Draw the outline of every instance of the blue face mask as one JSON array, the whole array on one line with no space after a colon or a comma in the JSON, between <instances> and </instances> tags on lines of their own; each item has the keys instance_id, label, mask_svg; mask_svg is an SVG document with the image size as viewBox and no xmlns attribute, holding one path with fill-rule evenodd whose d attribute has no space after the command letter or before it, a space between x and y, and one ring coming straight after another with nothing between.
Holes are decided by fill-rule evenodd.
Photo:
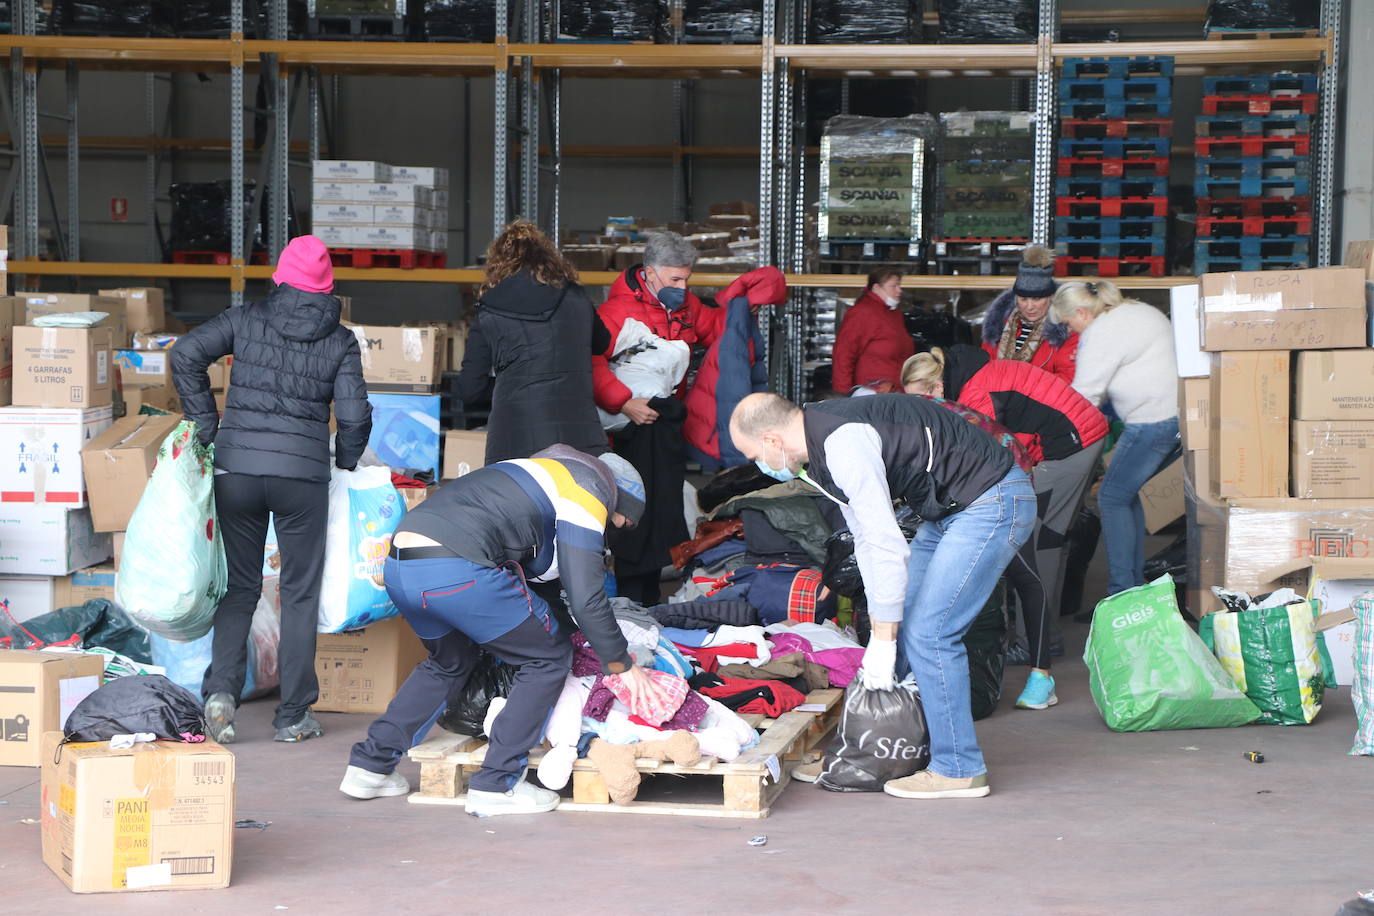
<instances>
[{"instance_id":1,"label":"blue face mask","mask_svg":"<svg viewBox=\"0 0 1374 916\"><path fill-rule=\"evenodd\" d=\"M781 482L788 482L796 478L797 475L787 466L786 453L782 449L783 461L783 466L780 470L772 467L763 459L759 459L754 462L761 472L771 478Z\"/></svg>"},{"instance_id":2,"label":"blue face mask","mask_svg":"<svg viewBox=\"0 0 1374 916\"><path fill-rule=\"evenodd\" d=\"M670 311L675 311L683 306L685 302L686 290L682 288L676 287L665 286L658 291L656 295L660 303Z\"/></svg>"}]
</instances>

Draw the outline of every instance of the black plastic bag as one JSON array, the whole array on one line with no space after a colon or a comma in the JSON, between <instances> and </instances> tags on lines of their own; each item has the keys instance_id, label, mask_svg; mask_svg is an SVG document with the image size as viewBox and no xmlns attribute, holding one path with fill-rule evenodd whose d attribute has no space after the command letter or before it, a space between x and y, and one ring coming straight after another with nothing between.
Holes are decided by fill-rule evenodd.
<instances>
[{"instance_id":1,"label":"black plastic bag","mask_svg":"<svg viewBox=\"0 0 1374 916\"><path fill-rule=\"evenodd\" d=\"M192 693L161 675L134 675L110 681L86 697L70 712L64 731L66 742L91 742L106 741L116 735L150 732L159 740L204 741L206 729L200 700Z\"/></svg>"},{"instance_id":2,"label":"black plastic bag","mask_svg":"<svg viewBox=\"0 0 1374 916\"><path fill-rule=\"evenodd\" d=\"M919 694L910 680L890 690L868 690L859 677L847 687L839 727L823 762L818 784L827 790L841 792L881 792L886 781L911 775L927 766L930 759L929 736Z\"/></svg>"},{"instance_id":3,"label":"black plastic bag","mask_svg":"<svg viewBox=\"0 0 1374 916\"><path fill-rule=\"evenodd\" d=\"M863 594L863 583L854 554L853 534L846 527L835 531L825 542L826 555L822 568L823 584L842 597L853 599ZM908 543L915 535L921 521L909 508L903 507L897 511L896 516L900 528Z\"/></svg>"},{"instance_id":4,"label":"black plastic bag","mask_svg":"<svg viewBox=\"0 0 1374 916\"><path fill-rule=\"evenodd\" d=\"M1187 583L1187 565L1186 560L1187 538L1186 534L1180 534L1175 540L1147 560L1144 565L1145 581L1151 582L1166 574L1172 576L1176 583Z\"/></svg>"},{"instance_id":5,"label":"black plastic bag","mask_svg":"<svg viewBox=\"0 0 1374 916\"><path fill-rule=\"evenodd\" d=\"M991 715L1001 698L1006 656L1011 634L1008 613L1005 581L999 581L990 597L966 634L963 641L968 657L970 680L972 719L978 720Z\"/></svg>"},{"instance_id":6,"label":"black plastic bag","mask_svg":"<svg viewBox=\"0 0 1374 916\"><path fill-rule=\"evenodd\" d=\"M1082 508L1076 517L1067 534L1066 555L1059 613L1063 616L1077 614L1081 610L1087 569L1096 551L1102 530L1100 516L1093 510Z\"/></svg>"},{"instance_id":7,"label":"black plastic bag","mask_svg":"<svg viewBox=\"0 0 1374 916\"><path fill-rule=\"evenodd\" d=\"M50 645L70 645L74 642L82 648L102 647L122 654L138 663L153 664L148 633L133 622L121 608L104 599L92 599L83 605L64 608L29 619L20 624L5 616L0 616L0 648L21 649L41 649Z\"/></svg>"},{"instance_id":8,"label":"black plastic bag","mask_svg":"<svg viewBox=\"0 0 1374 916\"><path fill-rule=\"evenodd\" d=\"M457 695L451 698L445 711L436 723L450 732L484 738L483 724L491 702L494 698L508 696L516 671L515 667L504 664L484 651L464 687Z\"/></svg>"}]
</instances>

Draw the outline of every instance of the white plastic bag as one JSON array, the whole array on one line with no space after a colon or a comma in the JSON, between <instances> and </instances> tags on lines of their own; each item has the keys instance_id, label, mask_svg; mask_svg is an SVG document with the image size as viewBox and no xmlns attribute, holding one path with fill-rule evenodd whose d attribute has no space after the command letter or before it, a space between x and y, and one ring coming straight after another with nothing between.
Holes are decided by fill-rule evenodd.
<instances>
[{"instance_id":1,"label":"white plastic bag","mask_svg":"<svg viewBox=\"0 0 1374 916\"><path fill-rule=\"evenodd\" d=\"M128 525L123 554L116 581L116 601L136 621L150 631L173 641L191 641L209 632L217 606L227 590L227 565L215 507L214 490L213 446L201 445L194 421L183 420L162 444L151 478Z\"/></svg>"},{"instance_id":2,"label":"white plastic bag","mask_svg":"<svg viewBox=\"0 0 1374 916\"><path fill-rule=\"evenodd\" d=\"M685 341L671 341L658 337L648 326L633 318L625 321L616 340L610 360L610 368L615 377L631 391L632 397L641 398L667 397L672 395L685 375L690 362L690 346ZM598 408L603 428L610 431L622 428L629 424L629 419L623 413L611 414Z\"/></svg>"},{"instance_id":3,"label":"white plastic bag","mask_svg":"<svg viewBox=\"0 0 1374 916\"><path fill-rule=\"evenodd\" d=\"M361 628L399 613L379 581L383 565L390 547L392 535L405 514L405 505L392 483L389 467L361 467L351 472L333 469L329 485L329 504L325 562L321 586L318 631L335 632Z\"/></svg>"},{"instance_id":4,"label":"white plastic bag","mask_svg":"<svg viewBox=\"0 0 1374 916\"><path fill-rule=\"evenodd\" d=\"M253 615L247 642L248 654L245 684L240 698L246 700L265 695L279 685L278 651L280 640L279 582L276 576L263 578L263 591ZM177 642L165 639L154 633L150 635L150 652L155 663L165 669L164 673L170 680L199 696L205 674L212 661L214 632L213 627L205 636L191 642Z\"/></svg>"}]
</instances>

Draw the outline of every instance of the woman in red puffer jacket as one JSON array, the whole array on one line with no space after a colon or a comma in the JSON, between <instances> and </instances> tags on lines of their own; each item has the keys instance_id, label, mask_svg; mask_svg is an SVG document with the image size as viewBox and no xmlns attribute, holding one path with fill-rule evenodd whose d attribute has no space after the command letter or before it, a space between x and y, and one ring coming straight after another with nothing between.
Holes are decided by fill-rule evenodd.
<instances>
[{"instance_id":1,"label":"woman in red puffer jacket","mask_svg":"<svg viewBox=\"0 0 1374 916\"><path fill-rule=\"evenodd\" d=\"M886 381L893 386L882 390L892 390L898 381L904 361L915 352L913 339L907 331L900 306L902 272L895 268L882 268L870 273L866 290L846 312L840 324L833 352L833 373L832 388L841 394L848 394L854 387Z\"/></svg>"}]
</instances>

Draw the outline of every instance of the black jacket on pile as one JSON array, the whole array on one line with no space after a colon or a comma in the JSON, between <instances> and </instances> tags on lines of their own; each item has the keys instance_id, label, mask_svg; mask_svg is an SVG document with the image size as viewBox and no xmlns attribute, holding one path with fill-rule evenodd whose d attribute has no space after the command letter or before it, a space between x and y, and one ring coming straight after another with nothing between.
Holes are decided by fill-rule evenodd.
<instances>
[{"instance_id":1,"label":"black jacket on pile","mask_svg":"<svg viewBox=\"0 0 1374 916\"><path fill-rule=\"evenodd\" d=\"M329 294L306 292L281 284L264 301L229 309L180 338L172 350L173 380L186 416L199 424L203 440L216 443L215 467L231 473L327 482L330 476L329 423L331 401L336 422L335 462L339 468L354 469L366 446L371 430L371 414L363 378L359 345L354 334L339 324L341 301ZM206 371L209 365L227 354L234 357L223 420L219 418Z\"/></svg>"},{"instance_id":2,"label":"black jacket on pile","mask_svg":"<svg viewBox=\"0 0 1374 916\"><path fill-rule=\"evenodd\" d=\"M476 321L469 333L457 390L464 402L476 399L493 371L496 378L489 421L485 460L487 464L514 458L525 458L553 444L564 444L594 456L609 449L593 400L591 355L609 350L610 337L583 289L576 284L562 289L537 283L527 272L521 272L497 284L480 299Z\"/></svg>"}]
</instances>

